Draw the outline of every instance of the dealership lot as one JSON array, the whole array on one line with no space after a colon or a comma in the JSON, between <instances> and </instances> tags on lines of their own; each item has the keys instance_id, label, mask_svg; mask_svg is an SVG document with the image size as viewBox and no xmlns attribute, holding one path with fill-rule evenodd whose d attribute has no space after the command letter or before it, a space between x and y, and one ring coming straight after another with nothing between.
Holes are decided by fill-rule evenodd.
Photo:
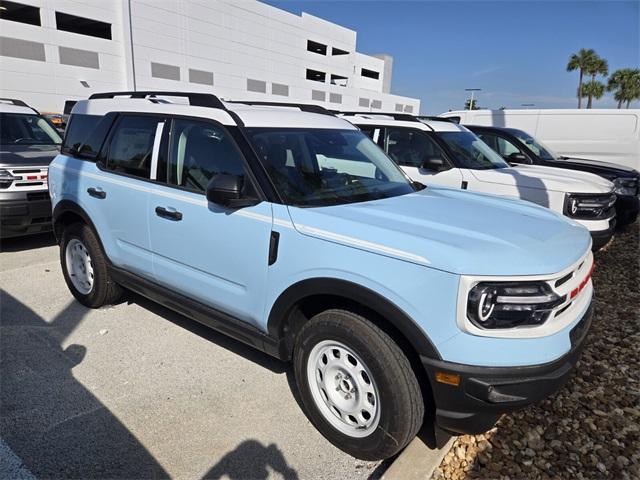
<instances>
[{"instance_id":1,"label":"dealership lot","mask_svg":"<svg viewBox=\"0 0 640 480\"><path fill-rule=\"evenodd\" d=\"M7 448L0 448L0 468L15 466L15 456L23 462L22 467L37 477L131 478L170 476L176 478L218 478L226 474L231 478L312 478L322 472L323 478L364 478L382 473L378 463L356 460L331 445L313 427L298 406L289 385L293 377L284 364L143 299L131 296L127 303L98 310L87 310L73 299L61 276L57 247L49 235L6 241L0 254L1 317L0 344L2 374L0 388L2 408L0 436L13 455L13 465L7 461Z\"/></svg>"}]
</instances>

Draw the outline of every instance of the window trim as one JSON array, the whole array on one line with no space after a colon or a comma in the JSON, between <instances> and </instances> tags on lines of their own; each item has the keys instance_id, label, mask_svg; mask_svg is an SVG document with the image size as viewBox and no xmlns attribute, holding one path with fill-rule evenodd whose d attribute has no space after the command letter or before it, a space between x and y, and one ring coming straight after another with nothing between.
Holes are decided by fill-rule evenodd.
<instances>
[{"instance_id":1,"label":"window trim","mask_svg":"<svg viewBox=\"0 0 640 480\"><path fill-rule=\"evenodd\" d=\"M152 150L152 154L150 170L150 180L157 180L158 160L160 150L163 137L163 131L167 121L162 121L157 124L156 129Z\"/></svg>"}]
</instances>

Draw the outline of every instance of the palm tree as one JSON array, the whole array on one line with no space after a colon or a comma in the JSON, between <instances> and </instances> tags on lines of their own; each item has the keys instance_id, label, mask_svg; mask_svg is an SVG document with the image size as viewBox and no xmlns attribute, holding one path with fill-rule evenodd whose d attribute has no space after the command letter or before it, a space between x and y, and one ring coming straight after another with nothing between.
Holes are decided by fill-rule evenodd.
<instances>
[{"instance_id":1,"label":"palm tree","mask_svg":"<svg viewBox=\"0 0 640 480\"><path fill-rule=\"evenodd\" d=\"M599 98L604 94L604 86L600 82L596 82L596 76L601 75L606 77L608 74L608 62L600 57L595 53L592 60L586 69L586 73L591 74L591 82L589 82L593 84L591 91L600 91L600 87L595 84L602 85L603 88L602 93ZM592 102L593 96L588 94L588 102L587 107L588 109L592 108Z\"/></svg>"},{"instance_id":2,"label":"palm tree","mask_svg":"<svg viewBox=\"0 0 640 480\"><path fill-rule=\"evenodd\" d=\"M623 102L626 102L626 108L629 108L631 101L638 99L640 99L640 69L623 68L615 71L608 80L607 91L614 91L614 98L618 103L618 109L622 108Z\"/></svg>"},{"instance_id":3,"label":"palm tree","mask_svg":"<svg viewBox=\"0 0 640 480\"><path fill-rule=\"evenodd\" d=\"M578 107L580 110L581 106L583 83L583 77L584 75L592 64L597 55L593 49L582 49L576 54L571 55L570 59L567 65L567 71L579 70L578 101Z\"/></svg>"},{"instance_id":4,"label":"palm tree","mask_svg":"<svg viewBox=\"0 0 640 480\"><path fill-rule=\"evenodd\" d=\"M584 83L582 87L582 95L588 98L587 110L592 108L592 98L599 99L604 95L606 88L604 84L596 80L591 80Z\"/></svg>"}]
</instances>

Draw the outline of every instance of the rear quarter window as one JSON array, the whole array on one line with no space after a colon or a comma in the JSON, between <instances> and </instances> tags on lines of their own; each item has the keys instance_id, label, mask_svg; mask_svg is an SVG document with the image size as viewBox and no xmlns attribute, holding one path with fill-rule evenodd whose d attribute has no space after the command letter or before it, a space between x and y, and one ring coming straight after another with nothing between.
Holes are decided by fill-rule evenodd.
<instances>
[{"instance_id":1,"label":"rear quarter window","mask_svg":"<svg viewBox=\"0 0 640 480\"><path fill-rule=\"evenodd\" d=\"M83 143L96 126L102 117L95 115L72 115L66 130L63 143L62 144L62 153L69 155L74 155L78 154Z\"/></svg>"}]
</instances>

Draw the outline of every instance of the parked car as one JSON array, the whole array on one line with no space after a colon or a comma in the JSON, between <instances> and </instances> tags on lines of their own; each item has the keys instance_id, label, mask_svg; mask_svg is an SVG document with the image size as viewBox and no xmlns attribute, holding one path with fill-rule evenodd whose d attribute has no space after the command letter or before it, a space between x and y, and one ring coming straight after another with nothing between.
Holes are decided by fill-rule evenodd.
<instances>
[{"instance_id":1,"label":"parked car","mask_svg":"<svg viewBox=\"0 0 640 480\"><path fill-rule=\"evenodd\" d=\"M526 131L550 147L560 155L575 158L587 158L592 160L613 163L638 170L640 166L640 109L522 109L524 110L470 110L446 112L440 115L463 124L516 128Z\"/></svg>"},{"instance_id":2,"label":"parked car","mask_svg":"<svg viewBox=\"0 0 640 480\"><path fill-rule=\"evenodd\" d=\"M280 359L292 362L298 390L308 417L328 440L358 458L373 460L393 456L412 439L427 417L452 433L477 433L490 429L500 414L538 401L560 388L577 362L591 319L593 257L588 230L549 210L527 202L447 189L430 188L411 181L369 138L351 124L312 106L270 106L227 103L210 94L135 92L96 94L74 106L62 151L51 165L50 186L63 275L76 300L93 309L119 300L125 287Z\"/></svg>"},{"instance_id":3,"label":"parked car","mask_svg":"<svg viewBox=\"0 0 640 480\"><path fill-rule=\"evenodd\" d=\"M412 179L430 185L439 185L523 199L549 208L583 225L592 233L594 251L607 244L613 235L616 219L614 185L607 180L589 173L529 165L512 167L474 134L463 126L443 119L420 118L405 114L356 113L344 113L343 117L359 127L366 133L397 162Z\"/></svg>"},{"instance_id":4,"label":"parked car","mask_svg":"<svg viewBox=\"0 0 640 480\"><path fill-rule=\"evenodd\" d=\"M50 123L35 110L19 99L0 99L0 238L4 238L51 231L51 204L47 187L48 165L59 152L59 147L62 141L54 126Z\"/></svg>"},{"instance_id":5,"label":"parked car","mask_svg":"<svg viewBox=\"0 0 640 480\"><path fill-rule=\"evenodd\" d=\"M627 167L606 162L571 158L555 154L552 150L541 142L522 130L512 128L466 125L466 127L475 133L488 145L508 162L513 165L524 164L545 166L583 171L596 174L614 183L617 200L615 205L617 225L626 225L636 221L640 208L639 194L640 176L637 170Z\"/></svg>"},{"instance_id":6,"label":"parked car","mask_svg":"<svg viewBox=\"0 0 640 480\"><path fill-rule=\"evenodd\" d=\"M66 127L66 120L67 120L64 115L58 114L48 113L50 114L43 114L43 115L46 119L50 121L50 123L56 127L59 131L63 132Z\"/></svg>"}]
</instances>

